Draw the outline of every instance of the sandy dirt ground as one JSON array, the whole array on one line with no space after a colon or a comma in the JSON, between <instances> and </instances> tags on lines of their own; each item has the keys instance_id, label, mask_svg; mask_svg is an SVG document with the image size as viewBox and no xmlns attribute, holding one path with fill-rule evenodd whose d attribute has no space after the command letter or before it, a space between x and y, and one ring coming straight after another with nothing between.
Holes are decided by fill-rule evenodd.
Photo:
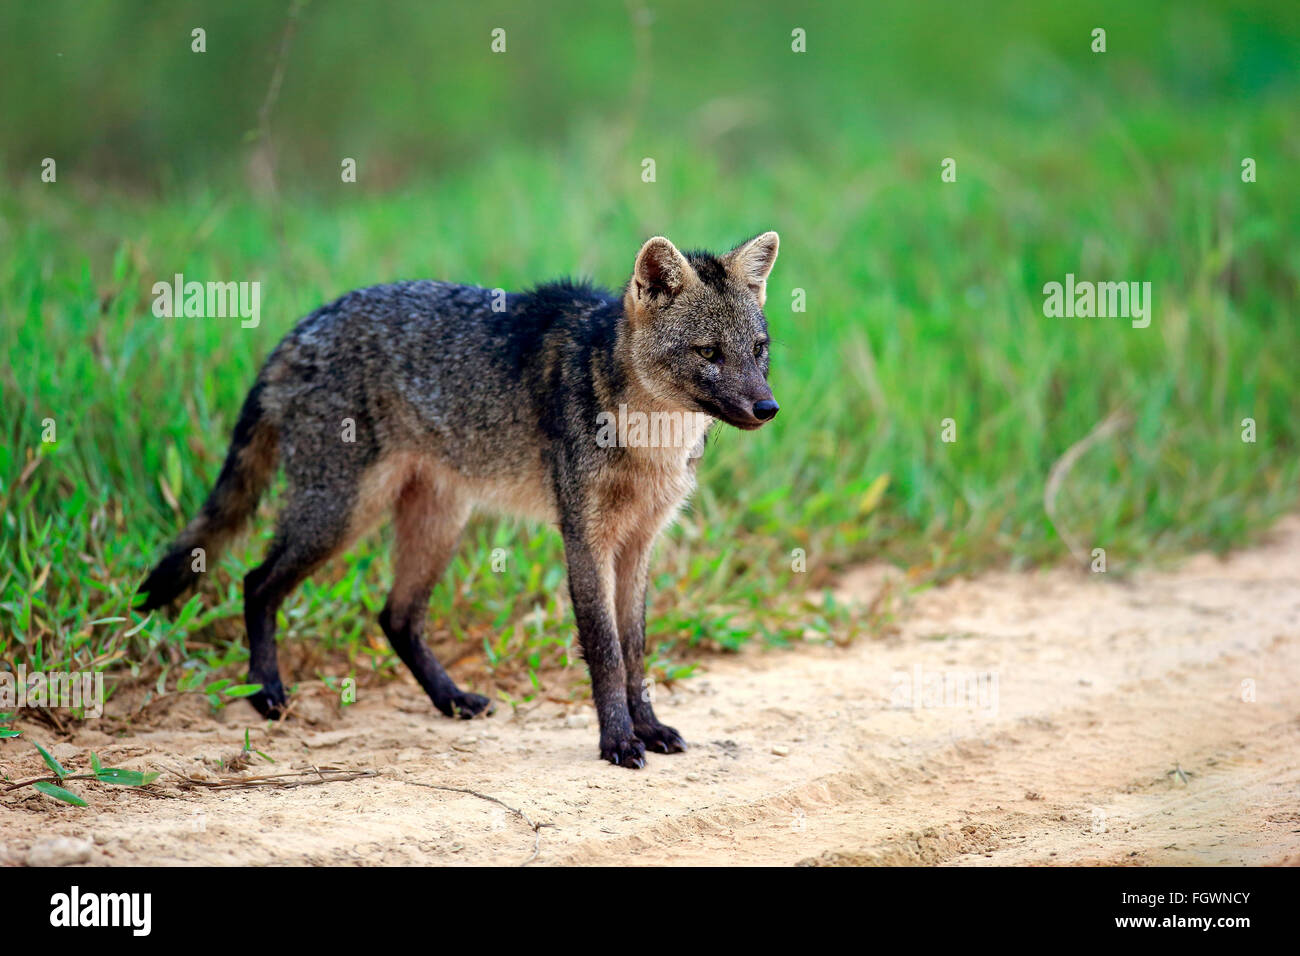
<instances>
[{"instance_id":1,"label":"sandy dirt ground","mask_svg":"<svg viewBox=\"0 0 1300 956\"><path fill-rule=\"evenodd\" d=\"M171 770L212 781L229 776L249 725L254 745L277 760L252 759L245 776L332 767L374 772L351 780L280 790L183 789L169 772L157 784L164 797L83 784L90 808L70 808L27 790L0 795L0 861L108 864L455 864L1228 865L1300 862L1300 517L1284 521L1261 547L1222 560L1197 556L1173 572L1147 572L1127 580L1062 570L1029 574L1001 572L932 589L902 600L897 634L840 648L816 646L708 659L704 675L657 694L656 708L693 746L684 755L649 755L646 770L630 771L599 762L591 706L544 701L468 723L437 716L413 683L389 682L340 714L323 704L268 732L240 702L213 718L202 701L156 728L120 738L83 723L54 752L80 768L90 748L118 767ZM7 740L4 771L14 780L41 772L32 747ZM845 576L843 595L869 599L885 574L866 567Z\"/></svg>"}]
</instances>

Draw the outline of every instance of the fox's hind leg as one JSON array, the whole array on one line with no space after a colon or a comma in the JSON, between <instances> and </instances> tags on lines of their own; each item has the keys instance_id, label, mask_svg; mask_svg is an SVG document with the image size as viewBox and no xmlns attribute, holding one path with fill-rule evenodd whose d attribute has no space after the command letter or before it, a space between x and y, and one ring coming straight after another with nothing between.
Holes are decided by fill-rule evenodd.
<instances>
[{"instance_id":1,"label":"fox's hind leg","mask_svg":"<svg viewBox=\"0 0 1300 956\"><path fill-rule=\"evenodd\" d=\"M378 620L396 653L413 674L439 711L450 717L471 718L490 710L489 698L459 689L423 640L429 598L433 587L449 565L470 510L468 502L450 488L437 484L431 476L417 471L402 488L395 503L395 582Z\"/></svg>"},{"instance_id":2,"label":"fox's hind leg","mask_svg":"<svg viewBox=\"0 0 1300 956\"><path fill-rule=\"evenodd\" d=\"M277 718L282 717L288 700L279 670L275 638L276 614L283 601L308 575L341 549L348 537L351 503L347 496L330 493L298 493L293 493L279 520L275 537L263 563L246 575L244 583L246 628L248 634L250 659L248 682L261 684L263 689L248 699L264 717Z\"/></svg>"}]
</instances>

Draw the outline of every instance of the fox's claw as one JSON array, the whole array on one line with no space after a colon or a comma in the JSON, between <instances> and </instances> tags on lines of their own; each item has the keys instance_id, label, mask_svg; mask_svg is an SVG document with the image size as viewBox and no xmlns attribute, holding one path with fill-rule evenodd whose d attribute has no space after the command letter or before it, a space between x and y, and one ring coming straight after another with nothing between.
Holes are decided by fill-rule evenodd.
<instances>
[{"instance_id":1,"label":"fox's claw","mask_svg":"<svg viewBox=\"0 0 1300 956\"><path fill-rule=\"evenodd\" d=\"M260 679L250 673L247 683L259 683L263 686L261 690L247 698L262 717L273 720L279 720L284 716L287 710L288 701L287 694L279 677Z\"/></svg>"},{"instance_id":2,"label":"fox's claw","mask_svg":"<svg viewBox=\"0 0 1300 956\"><path fill-rule=\"evenodd\" d=\"M601 751L601 757L616 765L632 769L642 769L645 765L645 745L639 740L634 737L622 740L618 740L608 744L602 744Z\"/></svg>"},{"instance_id":3,"label":"fox's claw","mask_svg":"<svg viewBox=\"0 0 1300 956\"><path fill-rule=\"evenodd\" d=\"M469 720L481 715L491 714L495 709L489 698L481 695L465 691L460 691L446 699L435 703L438 710L446 716Z\"/></svg>"},{"instance_id":4,"label":"fox's claw","mask_svg":"<svg viewBox=\"0 0 1300 956\"><path fill-rule=\"evenodd\" d=\"M637 726L634 731L637 738L645 745L647 749L666 754L682 752L687 749L687 745L679 733L674 728L660 724Z\"/></svg>"}]
</instances>

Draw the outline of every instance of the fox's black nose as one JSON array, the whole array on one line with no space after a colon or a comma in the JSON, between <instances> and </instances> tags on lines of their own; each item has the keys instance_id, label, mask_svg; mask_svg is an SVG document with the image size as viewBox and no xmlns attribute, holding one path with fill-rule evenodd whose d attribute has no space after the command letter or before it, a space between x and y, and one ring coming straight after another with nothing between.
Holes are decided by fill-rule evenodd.
<instances>
[{"instance_id":1,"label":"fox's black nose","mask_svg":"<svg viewBox=\"0 0 1300 956\"><path fill-rule=\"evenodd\" d=\"M756 402L753 408L753 413L755 417L763 421L767 421L775 417L779 410L779 406L777 402L771 399L766 399Z\"/></svg>"}]
</instances>

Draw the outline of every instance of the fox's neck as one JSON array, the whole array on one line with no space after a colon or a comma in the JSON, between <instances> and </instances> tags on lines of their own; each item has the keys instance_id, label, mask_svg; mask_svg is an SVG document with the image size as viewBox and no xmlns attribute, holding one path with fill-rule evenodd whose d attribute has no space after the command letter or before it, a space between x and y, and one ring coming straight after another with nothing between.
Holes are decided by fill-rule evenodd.
<instances>
[{"instance_id":1,"label":"fox's neck","mask_svg":"<svg viewBox=\"0 0 1300 956\"><path fill-rule=\"evenodd\" d=\"M598 378L597 395L606 409L616 412L620 404L626 404L628 409L648 413L656 411L686 411L681 404L662 394L647 375L632 346L626 299L623 308L615 318L616 337L604 389Z\"/></svg>"}]
</instances>

